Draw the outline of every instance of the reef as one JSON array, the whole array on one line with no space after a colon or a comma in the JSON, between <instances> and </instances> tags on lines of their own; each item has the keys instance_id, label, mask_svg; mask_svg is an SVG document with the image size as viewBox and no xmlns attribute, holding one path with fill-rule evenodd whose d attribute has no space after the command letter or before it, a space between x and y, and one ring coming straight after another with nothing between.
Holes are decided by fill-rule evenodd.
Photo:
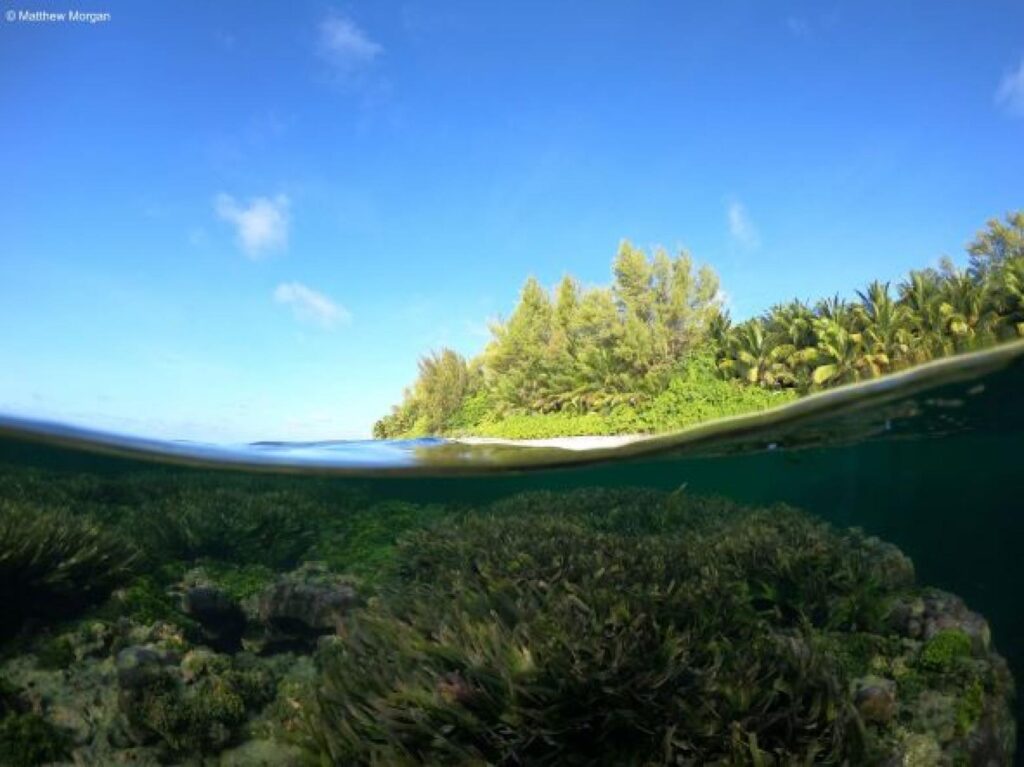
<instances>
[{"instance_id":1,"label":"reef","mask_svg":"<svg viewBox=\"0 0 1024 767\"><path fill-rule=\"evenodd\" d=\"M174 764L185 765L428 764L786 765L793 764L1010 765L1015 746L1012 676L994 647L986 620L952 594L918 585L911 561L896 547L855 529L839 530L791 507L749 508L721 499L633 489L526 493L476 508L418 506L259 483L172 482L161 475L135 485L85 478L0 484L0 509L18 522L0 528L0 564L48 606L17 613L0 648L0 764ZM58 541L36 571L9 552L30 551L41 539ZM55 518L72 525L64 538L49 527ZM28 524L28 508L41 508L39 527Z\"/></svg>"}]
</instances>

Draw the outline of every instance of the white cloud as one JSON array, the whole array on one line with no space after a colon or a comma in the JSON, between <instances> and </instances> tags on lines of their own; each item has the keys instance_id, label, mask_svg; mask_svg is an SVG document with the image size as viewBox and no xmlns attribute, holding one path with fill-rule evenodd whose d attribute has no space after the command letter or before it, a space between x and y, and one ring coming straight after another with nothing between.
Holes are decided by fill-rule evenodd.
<instances>
[{"instance_id":1,"label":"white cloud","mask_svg":"<svg viewBox=\"0 0 1024 767\"><path fill-rule=\"evenodd\" d=\"M1024 117L1024 56L1016 70L1006 73L998 86L995 97L996 103L1012 113Z\"/></svg>"},{"instance_id":2,"label":"white cloud","mask_svg":"<svg viewBox=\"0 0 1024 767\"><path fill-rule=\"evenodd\" d=\"M282 250L287 247L290 221L288 196L280 194L272 198L262 197L253 198L246 207L230 195L222 193L215 198L214 207L219 218L234 225L239 245L250 258L257 259L269 251Z\"/></svg>"},{"instance_id":3,"label":"white cloud","mask_svg":"<svg viewBox=\"0 0 1024 767\"><path fill-rule=\"evenodd\" d=\"M340 324L347 324L352 317L347 310L324 295L299 282L279 283L273 294L274 301L291 307L295 316L300 320L313 323L330 330Z\"/></svg>"},{"instance_id":4,"label":"white cloud","mask_svg":"<svg viewBox=\"0 0 1024 767\"><path fill-rule=\"evenodd\" d=\"M358 67L370 64L383 52L383 47L368 37L366 33L352 21L340 15L331 14L322 21L319 28L319 49L322 56L342 71L350 71Z\"/></svg>"},{"instance_id":5,"label":"white cloud","mask_svg":"<svg viewBox=\"0 0 1024 767\"><path fill-rule=\"evenodd\" d=\"M743 204L737 201L733 201L728 206L727 213L729 232L734 241L745 248L754 249L760 245L760 240L758 232L751 220Z\"/></svg>"}]
</instances>

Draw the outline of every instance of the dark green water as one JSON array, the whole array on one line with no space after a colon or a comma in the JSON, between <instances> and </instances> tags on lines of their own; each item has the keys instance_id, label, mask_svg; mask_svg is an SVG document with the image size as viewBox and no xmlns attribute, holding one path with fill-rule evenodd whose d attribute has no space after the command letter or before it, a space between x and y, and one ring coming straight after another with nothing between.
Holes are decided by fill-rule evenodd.
<instances>
[{"instance_id":1,"label":"dark green water","mask_svg":"<svg viewBox=\"0 0 1024 767\"><path fill-rule=\"evenodd\" d=\"M708 734L686 740L689 723L709 726L685 699L693 674L651 689L680 684L672 700L684 713L668 729L677 745L650 749L655 726L622 713L629 705L647 705L649 698L609 693L614 681L594 681L607 695L595 695L592 707L615 704L616 715L585 723L586 715L547 700L546 721L563 716L574 724L546 731L506 701L494 711L463 712L474 707L469 670L436 673L427 687L438 700L426 707L394 695L383 710L378 697L335 679L324 668L351 668L321 660L319 653L344 653L355 634L336 626L313 626L313 634L328 635L339 648L304 634L310 626L271 625L265 595L305 561L325 561L324 570L301 587L342 590L340 576L349 576L364 610L396 589L391 566L416 569L394 552L396 540L415 548L419 529L461 530L466 518L488 518L490 505L526 492L549 491L536 518L538 530L553 523L553 540L564 533L557 517L574 515L582 490L609 492L586 495L585 520L597 519L611 505L617 510L614 523L594 522L601 531L626 529L623 515L644 515L645 491L664 491L697 504L710 496L757 509L786 503L830 524L838 536L852 526L899 548L913 563L917 587L933 587L959 596L972 613L985 617L991 630L991 650L1004 657L1016 679L1024 678L1024 461L1024 348L1018 345L844 393L838 392L765 418L748 419L684 436L591 455L422 443L406 445L318 445L223 449L163 445L85 434L61 426L29 424L9 418L0 424L0 498L10 516L52 512L88 521L87 531L118 536L143 552L108 582L87 595L59 577L81 584L91 570L72 568L48 582L43 553L17 559L26 526L0 524L0 575L6 577L2 631L7 670L0 673L14 688L32 682L42 692L20 690L7 705L8 722L34 708L51 725L65 728L52 754L16 758L102 764L133 759L134 763L237 764L372 762L395 763L399 752L406 761L473 764L499 761L494 754L517 754L504 763L628 763L629 747L646 763L701 763L700 754L715 754L720 763L792 763L794 753L821 763L1011 764L1006 725L976 724L1008 705L1019 724L1022 711L1009 691L995 683L981 651L939 671L925 663L927 636L899 637L888 617L866 618L824 618L795 602L799 620L777 609L765 619L776 637L828 629L844 637L866 632L881 639L872 671L837 672L838 696L857 703L845 733L862 729L893 746L883 759L879 751L801 748L802 733L765 724L754 747L748 734L762 725L750 713L741 747L735 735L722 736L732 750L725 756ZM197 730L178 720L157 728L152 720L122 722L151 703L123 667L134 663L163 684L173 676L183 711L207 678L219 686L219 676L191 678L175 658L127 658L141 646L164 654L176 642L186 659L204 652L241 666L230 673L271 674L265 693L254 701L239 693L247 713L210 714L218 735L205 720ZM296 686L295 699L320 695L316 726L346 728L348 740L399 737L401 750L371 749L358 757L337 733L320 741L279 711L288 684ZM211 623L237 621L240 627L210 630L199 612L181 606L190 588L213 588L245 608L225 607ZM73 711L83 698L61 688L87 682L110 687L109 701L94 708L110 720L101 726L79 723ZM896 686L897 711L877 716L857 697L855 676ZM933 698L957 707L945 724L939 702L927 716L910 708L910 678L943 687ZM421 600L445 598L426 612L443 613L480 584L461 573L450 591L431 591L432 585L417 583ZM519 546L543 545L512 529L481 541L504 541L510 561L520 556ZM394 652L393 666L401 666L396 635L383 630L368 634L383 654ZM611 586L622 591L620 609L640 615L647 609L621 579ZM31 671L54 643L65 650L54 671ZM410 731L437 726L440 740L458 744L448 752ZM648 539L652 552L678 532L653 526ZM966 699L973 685L986 695L975 711L950 701ZM536 576L501 575L536 597ZM475 625L519 619L494 617L494 608L471 614ZM802 726L822 729L822 743L838 736L828 719ZM736 733L739 719L729 722L724 702L714 710L724 729ZM686 541L721 535L685 523ZM470 554L470 572L485 570L491 553ZM502 721L486 738L475 732L491 714ZM924 677L902 676L906 664L930 669ZM996 727L1003 746L977 745ZM537 664L555 652L537 637ZM608 541L581 534L581 546L605 546ZM589 658L592 676L614 661ZM248 748L276 740L289 743L279 750ZM85 634L107 632L96 650ZM721 685L703 688L704 700L723 692ZM751 687L772 685L765 669ZM735 652L744 653L739 639L726 636L713 645L735 641ZM877 597L887 611L897 599L890 594ZM791 706L814 706L790 691ZM537 626L563 626L545 613ZM745 522L740 516L728 534L739 535ZM627 549L638 540L632 532L620 539ZM283 733L290 728L301 731L294 744ZM169 640L160 620L180 632ZM587 591L580 585L579 599L593 605ZM403 719L402 706L420 713ZM360 705L372 726L354 713ZM586 742L602 742L601 749L591 751ZM515 500L502 513L516 515ZM0 764L5 755L0 727ZM436 539L425 538L423 545L440 545Z\"/></svg>"}]
</instances>

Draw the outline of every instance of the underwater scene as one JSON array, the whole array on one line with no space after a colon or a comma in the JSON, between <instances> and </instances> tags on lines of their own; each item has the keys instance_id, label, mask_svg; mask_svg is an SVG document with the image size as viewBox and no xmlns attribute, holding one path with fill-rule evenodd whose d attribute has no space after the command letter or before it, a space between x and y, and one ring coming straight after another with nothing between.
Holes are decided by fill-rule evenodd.
<instances>
[{"instance_id":1,"label":"underwater scene","mask_svg":"<svg viewBox=\"0 0 1024 767\"><path fill-rule=\"evenodd\" d=\"M1024 432L1024 343L1015 343L810 397L765 413L729 419L612 449L589 451L463 444L445 439L382 443L263 444L228 448L142 441L5 417L0 429L0 765L414 765L793 765L1014 765L1020 711L1014 683L1024 672L1021 449Z\"/></svg>"}]
</instances>

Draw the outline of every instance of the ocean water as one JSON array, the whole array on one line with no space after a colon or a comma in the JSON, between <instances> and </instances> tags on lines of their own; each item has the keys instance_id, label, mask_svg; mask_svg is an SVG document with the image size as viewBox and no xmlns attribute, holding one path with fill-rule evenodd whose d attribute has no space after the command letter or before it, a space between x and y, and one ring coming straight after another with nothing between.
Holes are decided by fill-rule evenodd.
<instances>
[{"instance_id":1,"label":"ocean water","mask_svg":"<svg viewBox=\"0 0 1024 767\"><path fill-rule=\"evenodd\" d=\"M907 373L812 397L771 413L733 419L607 451L472 445L437 440L220 446L149 441L3 416L0 432L0 764L1014 764L1020 712L1012 678L1024 678L1024 344L932 363Z\"/></svg>"}]
</instances>

